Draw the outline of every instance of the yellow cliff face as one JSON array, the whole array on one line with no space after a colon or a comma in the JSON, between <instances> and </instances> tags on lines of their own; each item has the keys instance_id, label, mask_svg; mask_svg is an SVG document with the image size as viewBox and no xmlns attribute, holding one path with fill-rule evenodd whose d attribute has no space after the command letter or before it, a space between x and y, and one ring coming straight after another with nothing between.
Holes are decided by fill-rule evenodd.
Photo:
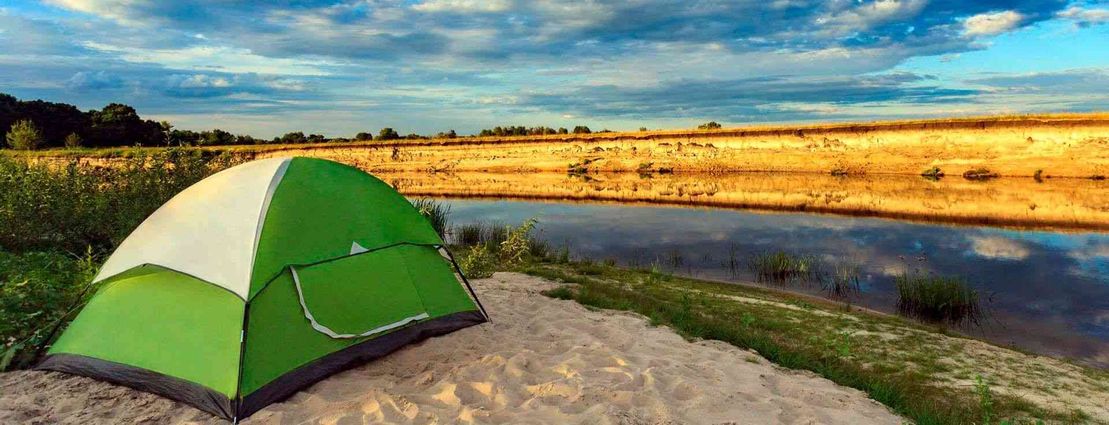
<instances>
[{"instance_id":1,"label":"yellow cliff face","mask_svg":"<svg viewBox=\"0 0 1109 425\"><path fill-rule=\"evenodd\" d=\"M949 176L958 176L969 170L983 168L1004 176L1031 176L1040 171L1044 176L1086 178L1109 175L1109 118L1102 119L964 123L887 124L737 129L711 132L657 132L500 138L482 138L362 143L355 145L323 145L230 149L258 157L297 155L320 157L342 161L373 171L480 171L513 172L548 171L558 172L671 170L682 172L806 172L830 174L918 174L935 166Z\"/></svg>"},{"instance_id":2,"label":"yellow cliff face","mask_svg":"<svg viewBox=\"0 0 1109 425\"><path fill-rule=\"evenodd\" d=\"M773 210L821 212L955 223L1109 230L1109 141L1109 113L1092 113L790 126L765 126L703 131L687 130L535 136L380 141L302 145L265 145L201 148L248 159L295 155L330 159L354 165L392 181L404 194L680 204ZM107 149L26 153L32 160L65 163L75 158L85 166L111 166L119 154ZM1002 178L983 182L963 179L964 172L983 169ZM936 168L947 176L937 182L922 179L920 173Z\"/></svg>"},{"instance_id":3,"label":"yellow cliff face","mask_svg":"<svg viewBox=\"0 0 1109 425\"><path fill-rule=\"evenodd\" d=\"M568 175L564 173L495 173L473 172L445 173L402 172L377 174L407 196L425 196L536 199L572 201L670 204L780 211L802 211L892 218L956 224L981 224L1020 227L1109 230L1109 182L1077 179L1048 179L1038 182L1031 178L1002 178L985 182L969 181L957 176L934 181L914 176L836 176L813 174L732 173L728 174L683 174L592 173L584 175Z\"/></svg>"}]
</instances>

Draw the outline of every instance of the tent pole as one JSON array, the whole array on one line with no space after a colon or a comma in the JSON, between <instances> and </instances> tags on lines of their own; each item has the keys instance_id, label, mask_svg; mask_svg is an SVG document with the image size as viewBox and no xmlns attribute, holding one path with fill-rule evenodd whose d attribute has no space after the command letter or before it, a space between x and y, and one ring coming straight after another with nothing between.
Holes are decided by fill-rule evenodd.
<instances>
[{"instance_id":1,"label":"tent pole","mask_svg":"<svg viewBox=\"0 0 1109 425\"><path fill-rule=\"evenodd\" d=\"M479 309L488 322L492 322L490 317L484 308L480 300L476 294L470 283L462 271L449 249L441 245L438 248L446 253L448 258L470 293Z\"/></svg>"}]
</instances>

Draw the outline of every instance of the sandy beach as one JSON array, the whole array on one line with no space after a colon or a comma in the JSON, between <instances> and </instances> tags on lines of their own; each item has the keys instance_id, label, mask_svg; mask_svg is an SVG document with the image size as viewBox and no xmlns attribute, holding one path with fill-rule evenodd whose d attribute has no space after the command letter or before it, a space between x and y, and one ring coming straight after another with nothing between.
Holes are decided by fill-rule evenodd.
<instances>
[{"instance_id":1,"label":"sandy beach","mask_svg":"<svg viewBox=\"0 0 1109 425\"><path fill-rule=\"evenodd\" d=\"M520 274L498 273L493 278L476 281L475 287L492 316L493 322L413 345L374 363L340 373L252 416L245 423L309 423L332 424L383 423L569 423L609 424L728 423L759 424L898 424L904 420L859 391L839 386L812 374L781 369L756 354L718 341L687 342L668 328L650 326L643 317L620 312L592 311L573 302L551 299L538 293L559 284ZM0 374L0 423L78 424L141 423L222 423L204 412L159 397L88 379L51 372L22 371Z\"/></svg>"}]
</instances>

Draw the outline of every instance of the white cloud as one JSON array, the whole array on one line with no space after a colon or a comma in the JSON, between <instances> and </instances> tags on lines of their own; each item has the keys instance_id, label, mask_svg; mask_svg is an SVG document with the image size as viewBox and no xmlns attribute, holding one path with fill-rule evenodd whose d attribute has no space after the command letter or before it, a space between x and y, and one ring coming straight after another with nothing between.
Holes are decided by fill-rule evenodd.
<instances>
[{"instance_id":1,"label":"white cloud","mask_svg":"<svg viewBox=\"0 0 1109 425\"><path fill-rule=\"evenodd\" d=\"M265 57L253 53L248 49L220 46L196 46L177 49L145 49L117 46L95 42L85 42L85 47L103 52L115 54L124 61L139 63L155 63L172 69L215 71L234 73L246 73L317 76L330 74L322 68L327 62L316 60Z\"/></svg>"},{"instance_id":2,"label":"white cloud","mask_svg":"<svg viewBox=\"0 0 1109 425\"><path fill-rule=\"evenodd\" d=\"M489 13L506 11L511 7L511 3L506 0L427 0L412 6L413 9L425 12L455 12L459 13L482 12Z\"/></svg>"},{"instance_id":3,"label":"white cloud","mask_svg":"<svg viewBox=\"0 0 1109 425\"><path fill-rule=\"evenodd\" d=\"M47 0L48 3L71 10L86 13L127 23L134 23L134 17L133 12L137 9L148 6L152 3L147 0Z\"/></svg>"},{"instance_id":4,"label":"white cloud","mask_svg":"<svg viewBox=\"0 0 1109 425\"><path fill-rule=\"evenodd\" d=\"M918 14L928 2L924 0L879 0L874 2L862 4L857 7L829 15L819 17L815 20L817 24L829 28L833 34L847 34L858 31L862 31L884 23L899 20L905 20Z\"/></svg>"},{"instance_id":5,"label":"white cloud","mask_svg":"<svg viewBox=\"0 0 1109 425\"><path fill-rule=\"evenodd\" d=\"M1109 23L1109 9L1087 9L1076 6L1072 6L1058 13L1057 16L1061 18L1073 21L1077 25L1083 25L1085 26Z\"/></svg>"},{"instance_id":6,"label":"white cloud","mask_svg":"<svg viewBox=\"0 0 1109 425\"><path fill-rule=\"evenodd\" d=\"M971 36L987 36L1000 34L1011 30L1017 27L1024 18L1020 13L1013 11L1004 11L1000 12L979 14L966 19L964 22L964 34Z\"/></svg>"},{"instance_id":7,"label":"white cloud","mask_svg":"<svg viewBox=\"0 0 1109 425\"><path fill-rule=\"evenodd\" d=\"M1030 251L1026 246L1015 240L998 236L975 236L970 238L973 251L981 257L1010 260L1023 260L1029 256Z\"/></svg>"}]
</instances>

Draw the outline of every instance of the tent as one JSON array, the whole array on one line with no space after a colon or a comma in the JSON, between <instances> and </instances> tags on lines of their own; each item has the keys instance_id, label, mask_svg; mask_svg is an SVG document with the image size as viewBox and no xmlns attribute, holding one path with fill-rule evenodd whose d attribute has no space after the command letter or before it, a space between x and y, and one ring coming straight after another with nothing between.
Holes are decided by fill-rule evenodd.
<instances>
[{"instance_id":1,"label":"tent","mask_svg":"<svg viewBox=\"0 0 1109 425\"><path fill-rule=\"evenodd\" d=\"M107 260L94 280L101 285L36 368L89 376L175 399L235 422L332 374L382 356L411 343L487 321L486 313L430 223L403 197L379 179L357 169L331 161L305 158L276 158L251 162L216 173L176 195L138 226Z\"/></svg>"}]
</instances>

